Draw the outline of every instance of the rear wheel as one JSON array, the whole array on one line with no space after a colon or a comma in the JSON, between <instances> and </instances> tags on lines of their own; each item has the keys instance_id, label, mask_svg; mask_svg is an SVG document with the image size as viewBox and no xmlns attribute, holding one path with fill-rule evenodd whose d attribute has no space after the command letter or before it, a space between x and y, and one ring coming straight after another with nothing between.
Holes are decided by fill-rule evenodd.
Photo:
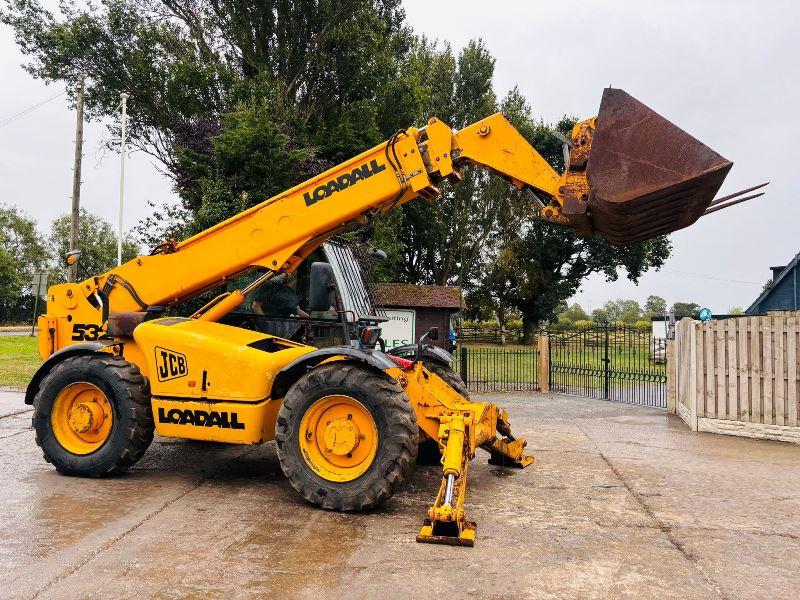
<instances>
[{"instance_id":1,"label":"rear wheel","mask_svg":"<svg viewBox=\"0 0 800 600\"><path fill-rule=\"evenodd\" d=\"M412 470L417 449L418 429L415 412L402 388L380 371L352 363L335 362L313 369L294 384L284 399L276 424L276 440L281 467L294 488L309 501L328 509L344 511L368 510L381 504L402 487Z\"/></svg>"},{"instance_id":2,"label":"rear wheel","mask_svg":"<svg viewBox=\"0 0 800 600\"><path fill-rule=\"evenodd\" d=\"M440 362L429 359L423 359L423 364L425 368L434 373L442 379L456 391L469 400L469 392L465 383L459 374L455 372L452 368Z\"/></svg>"},{"instance_id":3,"label":"rear wheel","mask_svg":"<svg viewBox=\"0 0 800 600\"><path fill-rule=\"evenodd\" d=\"M99 477L120 472L132 466L145 452L153 438L154 426L150 404L149 386L137 367L121 358L110 355L93 354L68 358L57 365L43 380L34 401L33 426L36 432L36 441L42 450L46 461L52 463L60 474Z\"/></svg>"}]
</instances>

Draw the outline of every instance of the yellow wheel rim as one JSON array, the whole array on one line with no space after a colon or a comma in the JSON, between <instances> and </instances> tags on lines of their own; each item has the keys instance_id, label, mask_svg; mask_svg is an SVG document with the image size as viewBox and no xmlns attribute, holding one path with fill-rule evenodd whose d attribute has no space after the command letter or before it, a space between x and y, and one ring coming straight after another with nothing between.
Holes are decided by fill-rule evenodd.
<instances>
[{"instance_id":1,"label":"yellow wheel rim","mask_svg":"<svg viewBox=\"0 0 800 600\"><path fill-rule=\"evenodd\" d=\"M104 393L96 386L87 382L78 382L69 385L60 391L53 404L51 415L52 430L59 444L70 453L84 455L95 451L101 447L109 437L113 421L113 414L111 405Z\"/></svg>"},{"instance_id":2,"label":"yellow wheel rim","mask_svg":"<svg viewBox=\"0 0 800 600\"><path fill-rule=\"evenodd\" d=\"M355 480L365 472L373 462L377 452L378 442L378 430L372 415L366 407L352 397L340 395L332 395L323 397L310 406L301 420L299 431L299 443L301 452L306 463L319 476L329 481L338 482L347 482Z\"/></svg>"}]
</instances>

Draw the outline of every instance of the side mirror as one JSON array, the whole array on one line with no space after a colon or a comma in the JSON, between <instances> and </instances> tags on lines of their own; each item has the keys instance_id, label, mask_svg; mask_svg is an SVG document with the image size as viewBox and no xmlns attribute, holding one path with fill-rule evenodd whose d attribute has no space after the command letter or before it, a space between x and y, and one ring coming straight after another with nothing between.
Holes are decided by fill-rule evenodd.
<instances>
[{"instance_id":1,"label":"side mirror","mask_svg":"<svg viewBox=\"0 0 800 600\"><path fill-rule=\"evenodd\" d=\"M311 264L309 283L308 302L308 311L327 311L332 306L331 295L330 293L333 288L334 282L334 273L331 265L323 262L316 262Z\"/></svg>"},{"instance_id":2,"label":"side mirror","mask_svg":"<svg viewBox=\"0 0 800 600\"><path fill-rule=\"evenodd\" d=\"M428 339L433 340L439 340L438 327L431 327L428 332L427 335Z\"/></svg>"}]
</instances>

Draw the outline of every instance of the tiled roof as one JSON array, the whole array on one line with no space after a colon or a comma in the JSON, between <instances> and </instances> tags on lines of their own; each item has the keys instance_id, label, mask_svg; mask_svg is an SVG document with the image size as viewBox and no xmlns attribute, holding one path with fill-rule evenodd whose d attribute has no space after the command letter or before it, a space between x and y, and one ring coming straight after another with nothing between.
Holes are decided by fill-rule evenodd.
<instances>
[{"instance_id":1,"label":"tiled roof","mask_svg":"<svg viewBox=\"0 0 800 600\"><path fill-rule=\"evenodd\" d=\"M393 307L425 307L458 309L463 306L459 287L454 286L417 285L393 283L375 284L378 302L380 306Z\"/></svg>"}]
</instances>

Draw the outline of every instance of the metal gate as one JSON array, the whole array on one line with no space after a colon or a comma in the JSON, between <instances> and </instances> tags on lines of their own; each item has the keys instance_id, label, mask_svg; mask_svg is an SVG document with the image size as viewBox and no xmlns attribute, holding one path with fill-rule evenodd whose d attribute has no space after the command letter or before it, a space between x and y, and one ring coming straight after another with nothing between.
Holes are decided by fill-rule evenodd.
<instances>
[{"instance_id":1,"label":"metal gate","mask_svg":"<svg viewBox=\"0 0 800 600\"><path fill-rule=\"evenodd\" d=\"M549 377L551 390L565 393L655 407L666 408L666 349L664 341L652 337L651 332L643 332L631 327L611 325L603 325L561 334L550 334L549 339Z\"/></svg>"}]
</instances>

